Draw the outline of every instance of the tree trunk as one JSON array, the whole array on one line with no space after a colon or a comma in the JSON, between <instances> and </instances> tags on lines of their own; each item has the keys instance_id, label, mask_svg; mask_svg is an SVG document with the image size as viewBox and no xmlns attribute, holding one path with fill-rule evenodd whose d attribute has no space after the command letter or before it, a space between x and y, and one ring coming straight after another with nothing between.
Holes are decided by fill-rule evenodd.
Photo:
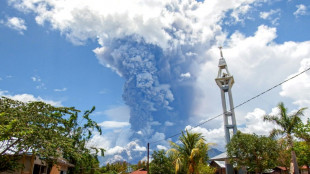
<instances>
[{"instance_id":1,"label":"tree trunk","mask_svg":"<svg viewBox=\"0 0 310 174\"><path fill-rule=\"evenodd\" d=\"M293 141L291 136L288 136L288 140L289 144L291 147L291 157L290 172L292 174L299 174L299 169L296 156L294 149Z\"/></svg>"}]
</instances>

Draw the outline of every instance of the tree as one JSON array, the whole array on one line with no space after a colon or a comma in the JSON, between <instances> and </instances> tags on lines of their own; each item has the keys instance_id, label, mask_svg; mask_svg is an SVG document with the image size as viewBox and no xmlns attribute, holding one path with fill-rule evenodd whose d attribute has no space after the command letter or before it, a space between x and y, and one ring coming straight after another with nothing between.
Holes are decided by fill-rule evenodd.
<instances>
[{"instance_id":1,"label":"tree","mask_svg":"<svg viewBox=\"0 0 310 174\"><path fill-rule=\"evenodd\" d=\"M7 98L1 96L0 101L0 151L0 167L8 161L4 158L10 157L9 158L17 157L12 162L17 162L19 157L22 155L30 152L34 155L39 155L45 158L48 163L55 163L58 157L63 156L76 166L76 168L83 164L84 168L98 164L95 155L92 155L90 150L86 148L86 142L91 136L91 129L97 129L101 134L101 130L97 123L93 121L89 118L89 114L94 111L94 107L91 111L86 111L82 117L88 121L81 127L77 124L78 114L80 111L72 107L57 107L41 102L33 102L25 103ZM0 171L11 170L15 169L2 167ZM98 152L100 149L93 148L93 152Z\"/></svg>"},{"instance_id":2,"label":"tree","mask_svg":"<svg viewBox=\"0 0 310 174\"><path fill-rule=\"evenodd\" d=\"M95 110L95 106L90 110L85 111L82 117L85 123L81 127L78 123L78 112L72 113L70 116L69 120L66 120L66 127L68 134L65 135L74 142L72 143L70 151L64 151L64 157L70 160L76 167L69 169L69 173L75 174L78 173L93 173L92 168L99 168L99 164L97 156L100 151L101 156L104 156L104 149L100 148L92 147L87 147L86 144L91 137L94 130L98 131L101 136L102 132L101 129L96 122L89 118L90 114Z\"/></svg>"},{"instance_id":3,"label":"tree","mask_svg":"<svg viewBox=\"0 0 310 174\"><path fill-rule=\"evenodd\" d=\"M287 148L289 147L287 142L286 139L282 138L277 140L278 144L279 151L278 156L277 163L276 161L277 165L287 168L285 169L288 170L290 165L291 151L290 153L291 149Z\"/></svg>"},{"instance_id":4,"label":"tree","mask_svg":"<svg viewBox=\"0 0 310 174\"><path fill-rule=\"evenodd\" d=\"M227 145L227 152L231 162L237 166L237 168L242 168L240 167L246 166L248 171L252 172L261 173L267 169L274 168L276 165L277 156L279 151L276 141L268 137L263 136L259 136L255 134L246 134L239 131L232 137L232 139Z\"/></svg>"},{"instance_id":5,"label":"tree","mask_svg":"<svg viewBox=\"0 0 310 174\"><path fill-rule=\"evenodd\" d=\"M310 146L307 142L303 141L298 141L300 142L295 142L294 150L295 150L297 157L298 164L307 166L308 172L309 174L310 172L309 168L310 164Z\"/></svg>"},{"instance_id":6,"label":"tree","mask_svg":"<svg viewBox=\"0 0 310 174\"><path fill-rule=\"evenodd\" d=\"M200 133L194 133L188 132L186 129L186 133L185 135L183 131L181 136L179 138L180 143L181 141L181 145L175 144L177 143L170 142L170 144L172 148L168 150L168 154L174 159L175 169L175 173L183 173L194 174L199 173L199 169L203 169L202 165L203 166L206 165L206 161L208 160L207 152L209 147L208 144L206 144L204 139Z\"/></svg>"},{"instance_id":7,"label":"tree","mask_svg":"<svg viewBox=\"0 0 310 174\"><path fill-rule=\"evenodd\" d=\"M122 161L118 161L116 162L115 162L111 164L107 163L108 164L104 167L103 167L100 169L101 173L109 173L109 174L113 173L117 174L115 173L121 174L126 173L127 168L129 165L126 161L120 162Z\"/></svg>"},{"instance_id":8,"label":"tree","mask_svg":"<svg viewBox=\"0 0 310 174\"><path fill-rule=\"evenodd\" d=\"M153 174L173 174L174 172L173 164L173 160L165 155L165 151L163 150L159 150L161 151L154 151L154 153L152 155L153 160L152 161L150 164L150 173Z\"/></svg>"},{"instance_id":9,"label":"tree","mask_svg":"<svg viewBox=\"0 0 310 174\"><path fill-rule=\"evenodd\" d=\"M307 108L302 108L300 109L296 112L292 114L288 114L287 112L287 108L285 108L284 104L281 102L278 106L279 114L275 116L273 115L265 115L264 117L264 121L269 121L274 123L280 127L281 128L277 129L276 128L272 130L271 135L273 137L277 135L285 135L288 142L289 147L291 150L291 158L290 173L292 173L299 174L299 170L295 152L294 150L293 133L296 131L297 125L301 123L301 121L300 117L303 116L303 111Z\"/></svg>"},{"instance_id":10,"label":"tree","mask_svg":"<svg viewBox=\"0 0 310 174\"><path fill-rule=\"evenodd\" d=\"M138 161L136 168L136 170L144 168L142 169L144 169L148 168L147 167L146 161Z\"/></svg>"},{"instance_id":11,"label":"tree","mask_svg":"<svg viewBox=\"0 0 310 174\"><path fill-rule=\"evenodd\" d=\"M306 124L305 124L302 122L301 122L297 125L297 129L295 130L295 134L298 138L302 139L310 145L310 120L309 117Z\"/></svg>"}]
</instances>

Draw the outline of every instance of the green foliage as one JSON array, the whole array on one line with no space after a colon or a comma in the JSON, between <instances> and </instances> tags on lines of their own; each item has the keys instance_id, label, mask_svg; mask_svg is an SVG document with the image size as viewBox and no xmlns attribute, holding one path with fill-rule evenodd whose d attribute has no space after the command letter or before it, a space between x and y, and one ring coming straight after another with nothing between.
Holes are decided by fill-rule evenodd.
<instances>
[{"instance_id":1,"label":"green foliage","mask_svg":"<svg viewBox=\"0 0 310 174\"><path fill-rule=\"evenodd\" d=\"M299 138L302 139L310 145L310 121L309 117L306 124L305 124L301 122L297 125L297 127L295 131L295 135Z\"/></svg>"},{"instance_id":2,"label":"green foliage","mask_svg":"<svg viewBox=\"0 0 310 174\"><path fill-rule=\"evenodd\" d=\"M248 167L248 171L255 172L262 172L266 169L274 168L276 166L276 162L279 149L276 141L268 137L263 136L259 136L255 134L249 134L241 133L239 130L233 137L230 142L227 146L227 150L228 156L233 164L240 168L244 166Z\"/></svg>"},{"instance_id":3,"label":"green foliage","mask_svg":"<svg viewBox=\"0 0 310 174\"><path fill-rule=\"evenodd\" d=\"M154 153L152 155L153 160L152 161L150 164L150 173L153 174L173 174L174 172L173 164L173 160L172 158L168 158L165 154L166 154L164 150L159 150L161 151L154 151Z\"/></svg>"},{"instance_id":4,"label":"green foliage","mask_svg":"<svg viewBox=\"0 0 310 174\"><path fill-rule=\"evenodd\" d=\"M302 141L304 142L295 142L294 150L295 150L297 156L298 164L303 165L310 166L310 145L306 142Z\"/></svg>"},{"instance_id":5,"label":"green foliage","mask_svg":"<svg viewBox=\"0 0 310 174\"><path fill-rule=\"evenodd\" d=\"M11 172L12 172L23 167L18 161L21 159L21 156L9 155L1 155L0 158L0 172L6 172L4 171Z\"/></svg>"},{"instance_id":6,"label":"green foliage","mask_svg":"<svg viewBox=\"0 0 310 174\"><path fill-rule=\"evenodd\" d=\"M146 169L147 168L147 164L146 161L138 161L137 165L135 166L136 168L134 170L142 169Z\"/></svg>"},{"instance_id":7,"label":"green foliage","mask_svg":"<svg viewBox=\"0 0 310 174\"><path fill-rule=\"evenodd\" d=\"M206 161L208 160L207 152L209 148L209 144L206 144L204 139L201 135L200 133L193 133L186 131L185 135L183 131L181 136L179 138L180 143L181 141L181 145L175 144L177 143L170 142L170 144L172 148L168 150L167 154L168 153L170 157L174 160L175 169L175 173L183 173L194 174L199 173L199 166L204 165L206 165Z\"/></svg>"},{"instance_id":8,"label":"green foliage","mask_svg":"<svg viewBox=\"0 0 310 174\"><path fill-rule=\"evenodd\" d=\"M127 169L129 166L129 164L125 161L121 162L120 160L119 162L115 162L111 164L109 163L107 163L107 165L101 168L100 172L102 173L111 174L125 174Z\"/></svg>"},{"instance_id":9,"label":"green foliage","mask_svg":"<svg viewBox=\"0 0 310 174\"><path fill-rule=\"evenodd\" d=\"M199 164L198 169L199 173L204 174L214 174L216 172L216 168L214 168L210 166L207 164Z\"/></svg>"},{"instance_id":10,"label":"green foliage","mask_svg":"<svg viewBox=\"0 0 310 174\"><path fill-rule=\"evenodd\" d=\"M280 166L285 167L287 169L289 168L291 159L291 149L289 147L287 140L283 138L282 138L278 140L277 141L277 142L279 150L277 162L277 165Z\"/></svg>"},{"instance_id":11,"label":"green foliage","mask_svg":"<svg viewBox=\"0 0 310 174\"><path fill-rule=\"evenodd\" d=\"M94 106L91 111L86 111L83 116L87 123L81 126L77 123L79 110L72 107L57 107L41 102L33 102L25 103L2 97L0 100L0 138L1 146L0 155L3 156L13 155L18 156L27 153L31 153L46 158L48 163L54 163L58 157L63 156L76 166L71 173L78 173L85 169L85 173L90 172L92 167L98 165L98 161L95 155L91 155L92 151L96 154L100 149L103 153L103 149L92 148L93 150L86 148L86 143L91 136L91 131L95 129L101 133L101 130L97 123L91 120L88 116L95 110ZM0 161L2 166L4 162Z\"/></svg>"}]
</instances>

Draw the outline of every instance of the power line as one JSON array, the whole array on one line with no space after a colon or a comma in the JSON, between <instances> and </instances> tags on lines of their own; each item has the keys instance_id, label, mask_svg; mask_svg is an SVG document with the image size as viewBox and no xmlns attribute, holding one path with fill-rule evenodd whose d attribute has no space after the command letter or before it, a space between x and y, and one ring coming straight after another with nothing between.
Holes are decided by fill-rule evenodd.
<instances>
[{"instance_id":1,"label":"power line","mask_svg":"<svg viewBox=\"0 0 310 174\"><path fill-rule=\"evenodd\" d=\"M261 96L277 87L293 79L310 70L310 67L301 72L285 80L280 83L279 83L268 89L249 99L239 104L233 108L228 111L231 111L242 106L243 105ZM190 128L189 130L191 130L202 125L219 117L225 114L223 113L220 114L215 116L207 120L202 122L195 126ZM150 144L154 144L158 142L166 140L170 138L172 138L176 136L181 135L181 132L178 133L173 135L172 135L164 139L157 140L152 142L150 142Z\"/></svg>"}]
</instances>

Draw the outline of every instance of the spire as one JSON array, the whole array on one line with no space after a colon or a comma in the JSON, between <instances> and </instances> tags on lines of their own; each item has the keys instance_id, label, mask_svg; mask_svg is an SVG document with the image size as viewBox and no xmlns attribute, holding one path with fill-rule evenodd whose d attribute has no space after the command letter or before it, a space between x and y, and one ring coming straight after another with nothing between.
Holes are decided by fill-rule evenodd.
<instances>
[{"instance_id":1,"label":"spire","mask_svg":"<svg viewBox=\"0 0 310 174\"><path fill-rule=\"evenodd\" d=\"M219 60L219 65L218 66L222 68L225 68L227 65L225 60L223 56L222 49L221 45L220 47L217 47L220 49L220 53L221 57Z\"/></svg>"},{"instance_id":2,"label":"spire","mask_svg":"<svg viewBox=\"0 0 310 174\"><path fill-rule=\"evenodd\" d=\"M221 58L223 58L222 47L221 45L220 47L217 47L221 50L220 51Z\"/></svg>"},{"instance_id":3,"label":"spire","mask_svg":"<svg viewBox=\"0 0 310 174\"><path fill-rule=\"evenodd\" d=\"M227 65L222 52L222 47L219 47L220 51L220 54L221 58L219 59L219 63L218 68L219 66L218 74L217 78L215 78L216 83L219 87L221 92L221 96L223 112L224 124L225 137L226 143L229 143L232 137L237 131L237 127L234 109L232 94L232 90L231 89L234 83L234 79L232 75L229 73ZM228 158L225 158L226 172L228 174L234 174L233 165L229 162Z\"/></svg>"}]
</instances>

